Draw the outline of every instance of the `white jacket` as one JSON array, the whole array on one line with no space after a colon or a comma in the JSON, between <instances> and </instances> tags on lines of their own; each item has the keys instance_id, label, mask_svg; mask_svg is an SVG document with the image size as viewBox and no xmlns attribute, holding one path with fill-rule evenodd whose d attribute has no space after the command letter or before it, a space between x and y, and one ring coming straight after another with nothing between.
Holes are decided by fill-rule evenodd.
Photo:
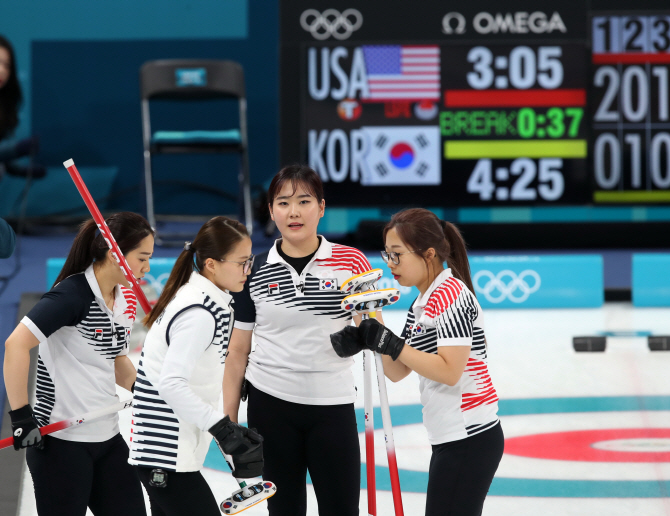
<instances>
[{"instance_id":1,"label":"white jacket","mask_svg":"<svg viewBox=\"0 0 670 516\"><path fill-rule=\"evenodd\" d=\"M234 320L233 311L230 306L231 296L194 271L189 281L181 288L148 332L143 350L134 393L129 463L138 466L162 468L169 471L186 472L201 470L212 438L207 430L224 416L219 409L225 358Z\"/></svg>"}]
</instances>

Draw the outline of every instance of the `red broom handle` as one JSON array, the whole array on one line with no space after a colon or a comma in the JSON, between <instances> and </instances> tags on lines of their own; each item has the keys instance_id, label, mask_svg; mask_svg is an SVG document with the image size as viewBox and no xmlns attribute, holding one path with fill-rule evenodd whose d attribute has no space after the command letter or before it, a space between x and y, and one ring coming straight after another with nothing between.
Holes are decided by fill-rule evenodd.
<instances>
[{"instance_id":1,"label":"red broom handle","mask_svg":"<svg viewBox=\"0 0 670 516\"><path fill-rule=\"evenodd\" d=\"M41 427L40 428L40 434L43 436L74 426L80 425L103 416L115 413L119 411L132 406L132 400L126 400L114 404L110 406L99 409L77 417L73 417ZM14 436L11 436L4 439L0 440L0 450L13 445Z\"/></svg>"},{"instance_id":2,"label":"red broom handle","mask_svg":"<svg viewBox=\"0 0 670 516\"><path fill-rule=\"evenodd\" d=\"M141 289L124 256L118 246L110 230L88 190L75 165L73 160L69 159L63 163L71 177L104 238L126 279L130 285L146 315L151 311L151 307L146 297Z\"/></svg>"}]
</instances>

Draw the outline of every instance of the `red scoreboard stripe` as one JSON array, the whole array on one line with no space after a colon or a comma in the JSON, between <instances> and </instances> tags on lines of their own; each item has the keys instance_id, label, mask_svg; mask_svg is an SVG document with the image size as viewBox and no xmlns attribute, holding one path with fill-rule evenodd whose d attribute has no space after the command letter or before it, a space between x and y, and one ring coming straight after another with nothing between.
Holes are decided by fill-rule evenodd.
<instances>
[{"instance_id":1,"label":"red scoreboard stripe","mask_svg":"<svg viewBox=\"0 0 670 516\"><path fill-rule=\"evenodd\" d=\"M634 64L657 63L670 63L670 53L604 53L600 54L592 54L592 60L594 64Z\"/></svg>"},{"instance_id":2,"label":"red scoreboard stripe","mask_svg":"<svg viewBox=\"0 0 670 516\"><path fill-rule=\"evenodd\" d=\"M586 93L584 89L557 89L553 90L535 89L523 90L446 90L444 94L444 101L445 107L540 107L575 106L586 106Z\"/></svg>"}]
</instances>

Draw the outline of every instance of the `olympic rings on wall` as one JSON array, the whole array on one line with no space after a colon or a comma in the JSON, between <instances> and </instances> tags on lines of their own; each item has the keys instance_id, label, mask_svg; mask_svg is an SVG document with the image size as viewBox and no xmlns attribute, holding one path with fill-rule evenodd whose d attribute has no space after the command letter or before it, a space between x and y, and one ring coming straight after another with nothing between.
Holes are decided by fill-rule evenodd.
<instances>
[{"instance_id":1,"label":"olympic rings on wall","mask_svg":"<svg viewBox=\"0 0 670 516\"><path fill-rule=\"evenodd\" d=\"M505 270L501 271L495 275L490 271L486 270L481 270L476 273L473 278L473 284L476 291L483 294L490 303L500 303L506 299L516 303L521 303L527 300L529 296L540 288L541 283L541 279L538 273L533 270L527 269L518 274L510 270ZM489 280L481 287L479 282L483 276ZM529 277L533 280L530 286L526 280ZM505 282L504 278L509 278L509 281Z\"/></svg>"},{"instance_id":2,"label":"olympic rings on wall","mask_svg":"<svg viewBox=\"0 0 670 516\"><path fill-rule=\"evenodd\" d=\"M358 30L362 26L363 20L362 14L357 9L346 9L341 13L335 9L327 9L322 14L314 9L307 9L300 15L300 24L304 30L310 32L315 39L321 40L325 40L332 36L336 39L343 40L348 39L354 31Z\"/></svg>"}]
</instances>

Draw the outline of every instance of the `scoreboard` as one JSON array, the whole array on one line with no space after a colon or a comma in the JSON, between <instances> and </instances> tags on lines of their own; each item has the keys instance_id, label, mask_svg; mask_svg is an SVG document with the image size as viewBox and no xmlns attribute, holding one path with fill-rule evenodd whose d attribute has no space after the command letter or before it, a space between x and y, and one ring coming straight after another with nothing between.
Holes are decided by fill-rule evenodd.
<instances>
[{"instance_id":1,"label":"scoreboard","mask_svg":"<svg viewBox=\"0 0 670 516\"><path fill-rule=\"evenodd\" d=\"M670 202L670 121L669 117L670 13L655 4L572 0L542 3L520 0L497 2L472 0L465 5L449 5L434 0L398 5L376 0L361 2L282 1L281 9L281 161L307 161L323 178L331 205L515 206Z\"/></svg>"},{"instance_id":2,"label":"scoreboard","mask_svg":"<svg viewBox=\"0 0 670 516\"><path fill-rule=\"evenodd\" d=\"M594 201L599 202L670 202L670 118L669 114L670 14L630 12L623 14L594 13L590 19L591 35L592 90L589 115L592 127L590 150L592 158L592 172L595 184Z\"/></svg>"}]
</instances>

